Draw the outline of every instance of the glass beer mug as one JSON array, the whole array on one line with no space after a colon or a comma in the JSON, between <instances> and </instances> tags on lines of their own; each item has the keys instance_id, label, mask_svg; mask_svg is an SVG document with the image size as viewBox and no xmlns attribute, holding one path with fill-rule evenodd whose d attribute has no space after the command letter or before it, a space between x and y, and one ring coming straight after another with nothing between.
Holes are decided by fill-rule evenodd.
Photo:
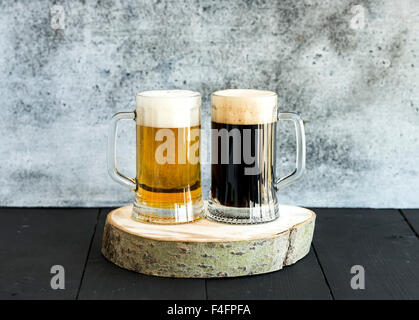
<instances>
[{"instance_id":1,"label":"glass beer mug","mask_svg":"<svg viewBox=\"0 0 419 320\"><path fill-rule=\"evenodd\" d=\"M111 177L116 181L135 190L135 196L132 213L134 219L146 222L165 224L184 223L198 220L203 214L203 204L201 186L199 148L201 107L201 95L196 92L185 90L159 90L136 93L136 111L118 113L113 116L110 128L108 142L108 171ZM116 133L119 120L136 120L136 178L129 178L118 171L116 164Z\"/></svg>"},{"instance_id":2,"label":"glass beer mug","mask_svg":"<svg viewBox=\"0 0 419 320\"><path fill-rule=\"evenodd\" d=\"M304 126L300 116L294 113L277 113L277 96L275 92L255 90L229 89L213 93L211 97L212 109L212 131L211 188L207 214L209 218L222 222L233 223L257 223L266 222L276 219L280 215L277 195L277 191L296 181L303 174L305 167L305 139ZM290 174L281 178L275 178L276 127L279 120L289 120L294 122L296 135L296 169Z\"/></svg>"}]
</instances>

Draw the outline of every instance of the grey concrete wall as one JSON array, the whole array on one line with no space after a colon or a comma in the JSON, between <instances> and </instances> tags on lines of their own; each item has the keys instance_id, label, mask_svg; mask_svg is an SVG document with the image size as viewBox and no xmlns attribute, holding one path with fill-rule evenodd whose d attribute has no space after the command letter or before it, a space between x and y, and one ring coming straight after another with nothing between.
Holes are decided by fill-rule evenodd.
<instances>
[{"instance_id":1,"label":"grey concrete wall","mask_svg":"<svg viewBox=\"0 0 419 320\"><path fill-rule=\"evenodd\" d=\"M133 109L136 91L164 88L184 88L200 91L204 97L203 126L208 129L210 109L207 97L214 90L225 88L255 88L277 91L281 110L299 112L307 122L307 173L301 181L281 192L281 202L309 206L396 207L419 207L419 79L418 66L419 2L415 0L303 1L224 1L220 0L184 1L40 1L0 1L0 206L99 206L118 205L130 202L134 194L109 179L106 169L106 137L110 116L117 111ZM120 168L128 174L134 175L134 125L128 123L120 135ZM280 135L280 172L284 173L292 167L294 140L290 125L284 125ZM65 30L52 30L50 22L50 7L55 3L63 6L65 13ZM209 171L204 165L204 194L208 193ZM364 22L353 8L355 4L364 7ZM208 141L203 139L205 151Z\"/></svg>"}]
</instances>

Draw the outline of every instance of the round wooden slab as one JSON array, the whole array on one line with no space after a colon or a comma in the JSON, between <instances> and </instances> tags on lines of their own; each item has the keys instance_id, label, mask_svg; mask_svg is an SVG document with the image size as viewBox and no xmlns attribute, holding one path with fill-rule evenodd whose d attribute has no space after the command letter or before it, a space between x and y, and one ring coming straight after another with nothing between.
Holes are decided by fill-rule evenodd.
<instances>
[{"instance_id":1,"label":"round wooden slab","mask_svg":"<svg viewBox=\"0 0 419 320\"><path fill-rule=\"evenodd\" d=\"M235 225L221 223L206 219L201 219L194 223L173 225L150 224L136 221L131 218L131 206L122 207L112 211L108 214L103 237L102 252L106 258L120 267L146 274L168 277L197 278L231 277L265 273L278 270L285 266L290 265L302 258L309 252L315 224L315 213L307 209L299 207L280 205L280 218L269 223L249 225Z\"/></svg>"}]
</instances>

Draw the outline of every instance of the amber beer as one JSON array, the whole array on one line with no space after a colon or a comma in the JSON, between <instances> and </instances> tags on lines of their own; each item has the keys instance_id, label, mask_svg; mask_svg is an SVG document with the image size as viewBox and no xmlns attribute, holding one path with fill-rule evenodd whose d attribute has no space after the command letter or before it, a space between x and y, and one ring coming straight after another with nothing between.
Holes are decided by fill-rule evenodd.
<instances>
[{"instance_id":1,"label":"amber beer","mask_svg":"<svg viewBox=\"0 0 419 320\"><path fill-rule=\"evenodd\" d=\"M110 124L108 140L108 173L113 180L135 191L132 215L134 219L145 222L164 224L184 223L195 221L203 216L203 204L201 188L199 148L200 144L200 119L201 97L199 93L187 90L158 90L138 93L136 97L136 110L131 112L119 112L114 115ZM136 148L136 178L129 178L118 170L116 160L117 127L120 120L134 120L136 124L136 135L137 139Z\"/></svg>"},{"instance_id":2,"label":"amber beer","mask_svg":"<svg viewBox=\"0 0 419 320\"><path fill-rule=\"evenodd\" d=\"M201 215L203 202L202 200L199 153L200 121L200 114L201 98L199 93L183 90L170 90L166 91L149 91L137 95L136 135L137 139L137 171L136 178L137 186L134 204L133 214L136 219L154 222L168 223L189 222L198 219Z\"/></svg>"},{"instance_id":3,"label":"amber beer","mask_svg":"<svg viewBox=\"0 0 419 320\"><path fill-rule=\"evenodd\" d=\"M151 207L173 209L180 203L185 201L192 202L200 200L201 196L200 168L199 157L199 134L200 126L196 126L176 128L164 128L148 126L137 124L137 181L138 185L135 201L140 204ZM164 135L164 141L160 141L155 138ZM173 144L165 148L164 144ZM161 162L158 157L162 157Z\"/></svg>"}]
</instances>

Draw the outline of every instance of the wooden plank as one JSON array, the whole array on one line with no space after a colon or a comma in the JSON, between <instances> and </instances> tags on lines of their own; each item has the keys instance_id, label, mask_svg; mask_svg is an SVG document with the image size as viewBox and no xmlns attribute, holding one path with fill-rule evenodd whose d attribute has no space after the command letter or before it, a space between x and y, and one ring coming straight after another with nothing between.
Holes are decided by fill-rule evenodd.
<instances>
[{"instance_id":1,"label":"wooden plank","mask_svg":"<svg viewBox=\"0 0 419 320\"><path fill-rule=\"evenodd\" d=\"M0 208L0 299L75 299L79 287L91 240L97 220L98 209L31 208ZM65 290L52 290L50 283L53 276L50 272L53 265L60 265L64 267L65 273Z\"/></svg>"},{"instance_id":2,"label":"wooden plank","mask_svg":"<svg viewBox=\"0 0 419 320\"><path fill-rule=\"evenodd\" d=\"M120 268L106 260L102 255L100 251L104 225L106 216L111 209L102 209L98 225L87 264L84 277L79 296L79 299L155 299L159 300L168 299L206 299L205 284L205 280L201 279L181 279L165 278L143 275Z\"/></svg>"},{"instance_id":3,"label":"wooden plank","mask_svg":"<svg viewBox=\"0 0 419 320\"><path fill-rule=\"evenodd\" d=\"M293 265L272 273L261 275L247 277L224 279L213 279L207 280L207 285L208 299L212 300L221 299L254 300L273 299L331 299L331 295L320 268L312 248L309 254L304 258ZM317 232L315 230L315 237Z\"/></svg>"},{"instance_id":4,"label":"wooden plank","mask_svg":"<svg viewBox=\"0 0 419 320\"><path fill-rule=\"evenodd\" d=\"M402 213L407 220L408 223L413 230L417 237L419 234L419 209L401 209Z\"/></svg>"},{"instance_id":5,"label":"wooden plank","mask_svg":"<svg viewBox=\"0 0 419 320\"><path fill-rule=\"evenodd\" d=\"M317 229L314 239L314 246L335 299L419 299L419 241L397 210L351 209L320 209L315 211L318 213ZM353 265L361 265L365 270L365 289L353 290L350 284L353 275L350 271Z\"/></svg>"}]
</instances>

